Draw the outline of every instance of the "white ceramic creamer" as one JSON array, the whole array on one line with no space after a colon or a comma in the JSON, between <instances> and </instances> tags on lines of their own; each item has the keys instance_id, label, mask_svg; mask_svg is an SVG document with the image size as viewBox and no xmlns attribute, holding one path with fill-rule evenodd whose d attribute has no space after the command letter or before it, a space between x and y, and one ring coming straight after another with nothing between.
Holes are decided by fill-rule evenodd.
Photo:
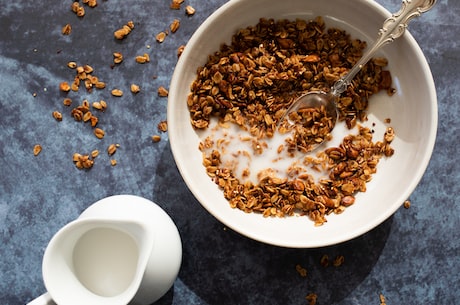
<instances>
[{"instance_id":1,"label":"white ceramic creamer","mask_svg":"<svg viewBox=\"0 0 460 305\"><path fill-rule=\"evenodd\" d=\"M118 195L105 198L93 204L81 214L79 218L65 226L54 235L45 251L42 268L44 282L48 293L32 301L29 305L43 305L47 304L72 305L90 304L95 305L145 305L153 303L164 295L173 284L178 274L182 257L182 248L179 233L171 218L158 206L147 199L130 195Z\"/></svg>"}]
</instances>

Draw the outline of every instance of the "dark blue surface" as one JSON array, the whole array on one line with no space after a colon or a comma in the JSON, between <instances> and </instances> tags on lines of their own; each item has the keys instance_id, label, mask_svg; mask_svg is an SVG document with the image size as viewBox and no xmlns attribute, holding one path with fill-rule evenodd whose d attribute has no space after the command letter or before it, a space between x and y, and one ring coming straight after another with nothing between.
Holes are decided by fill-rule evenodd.
<instances>
[{"instance_id":1,"label":"dark blue surface","mask_svg":"<svg viewBox=\"0 0 460 305\"><path fill-rule=\"evenodd\" d=\"M460 1L440 0L433 10L410 24L410 31L419 43L431 66L436 85L439 104L439 121L438 136L432 159L422 180L410 198L411 209L400 208L395 215L369 233L352 241L332 247L310 250L277 248L255 242L227 229L204 210L189 191L178 173L169 146L167 134L158 132L157 124L166 118L167 98L158 97L156 91L159 86L168 87L177 60L176 49L187 41L201 22L226 0L186 0L180 11L169 9L170 1L101 1L95 9L86 8L86 17L79 19L70 10L71 1L38 2L0 0L0 170L0 305L25 304L45 291L41 275L41 261L46 244L59 228L75 218L90 204L109 195L126 193L143 196L158 203L170 214L180 230L184 249L183 264L175 286L156 304L308 304L304 297L312 291L318 295L318 304L379 304L379 293L384 293L388 304L458 304L460 299L458 288L460 269L459 149L460 49L458 40L460 29ZM70 93L75 105L86 98L91 102L104 98L109 104L107 111L99 115L100 125L107 133L103 140L96 139L88 125L75 122L62 102L64 95L57 90L60 81L72 81L75 72L66 67L68 60L93 66L95 75L108 84L107 89L101 91ZM102 152L89 172L77 170L72 162L73 152L88 153L95 148ZM131 19L137 25L127 39L121 42L113 39L113 31ZM168 27L175 17L181 20L180 30L169 35L161 45L155 41L155 35ZM341 267L322 267L319 262L324 253L332 258L342 254L346 260ZM119 143L120 147L114 157L119 163L111 167L105 148L112 143ZM112 68L112 53L116 51L122 52L126 58L122 64ZM378 0L389 11L397 11L400 0ZM152 61L144 65L135 64L134 56L149 53ZM109 90L116 87L126 91L122 98L112 98ZM71 36L61 36L61 29L68 22L74 27ZM196 14L189 18L183 13L186 3L196 8ZM64 121L57 123L50 114L56 110L63 112ZM135 96L128 91L131 83L141 85L141 92ZM295 268L298 263L308 270L307 278L300 277ZM31 150L37 142L43 146L41 154L35 158ZM154 144L150 138L152 134L161 134L162 140Z\"/></svg>"}]
</instances>

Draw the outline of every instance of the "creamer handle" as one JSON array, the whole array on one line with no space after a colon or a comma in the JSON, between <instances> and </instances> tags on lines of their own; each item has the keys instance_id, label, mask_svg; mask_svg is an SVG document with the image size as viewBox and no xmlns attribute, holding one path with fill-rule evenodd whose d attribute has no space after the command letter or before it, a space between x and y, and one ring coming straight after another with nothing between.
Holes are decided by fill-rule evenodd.
<instances>
[{"instance_id":1,"label":"creamer handle","mask_svg":"<svg viewBox=\"0 0 460 305\"><path fill-rule=\"evenodd\" d=\"M25 305L56 305L49 294L50 293L45 293L40 296L36 298L30 302Z\"/></svg>"}]
</instances>

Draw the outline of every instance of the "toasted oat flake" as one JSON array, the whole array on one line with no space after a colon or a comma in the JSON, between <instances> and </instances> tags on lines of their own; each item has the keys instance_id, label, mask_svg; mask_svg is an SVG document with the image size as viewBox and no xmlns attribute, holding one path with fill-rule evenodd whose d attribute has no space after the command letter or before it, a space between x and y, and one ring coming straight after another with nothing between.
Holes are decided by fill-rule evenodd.
<instances>
[{"instance_id":1,"label":"toasted oat flake","mask_svg":"<svg viewBox=\"0 0 460 305\"><path fill-rule=\"evenodd\" d=\"M112 166L116 166L117 164L117 160L115 159L111 159L110 162Z\"/></svg>"}]
</instances>

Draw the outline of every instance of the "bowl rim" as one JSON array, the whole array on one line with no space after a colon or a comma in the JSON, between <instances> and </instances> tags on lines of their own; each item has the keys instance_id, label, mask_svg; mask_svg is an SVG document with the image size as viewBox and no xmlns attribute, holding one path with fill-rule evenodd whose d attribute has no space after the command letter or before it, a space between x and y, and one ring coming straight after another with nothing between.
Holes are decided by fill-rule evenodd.
<instances>
[{"instance_id":1,"label":"bowl rim","mask_svg":"<svg viewBox=\"0 0 460 305\"><path fill-rule=\"evenodd\" d=\"M421 160L417 171L413 176L412 182L400 196L401 200L399 205L394 205L383 213L359 228L359 230L354 230L345 233L339 237L332 237L323 242L309 243L304 243L288 242L281 240L274 240L260 235L255 232L247 231L236 226L217 213L205 203L206 201L197 190L195 190L191 182L194 179L185 167L186 160L180 160L178 151L180 148L175 137L175 133L169 131L169 141L176 165L182 177L188 188L201 205L220 222L240 234L263 243L278 246L292 248L316 248L328 246L351 240L368 232L378 226L394 214L396 211L411 194L420 182L427 168L431 158L435 143L437 131L438 119L436 90L430 67L420 47L408 29L402 38L406 40L416 53L415 56L420 59L420 64L427 80L428 90L431 94L429 98L432 102L430 103L431 123L436 128L432 128L427 136L429 140L426 151ZM171 107L171 105L177 98L172 85L178 82L181 76L183 67L185 62L193 48L199 41L204 30L211 25L224 13L231 9L243 4L249 0L230 0L221 6L208 17L196 30L188 41L183 53L179 58L177 63L171 80L170 93L168 97L167 119L170 130L175 128ZM373 9L384 18L391 16L391 13L378 3L374 1L364 0L354 0L357 5L363 4L368 6ZM243 214L245 214L241 211L237 211Z\"/></svg>"}]
</instances>

